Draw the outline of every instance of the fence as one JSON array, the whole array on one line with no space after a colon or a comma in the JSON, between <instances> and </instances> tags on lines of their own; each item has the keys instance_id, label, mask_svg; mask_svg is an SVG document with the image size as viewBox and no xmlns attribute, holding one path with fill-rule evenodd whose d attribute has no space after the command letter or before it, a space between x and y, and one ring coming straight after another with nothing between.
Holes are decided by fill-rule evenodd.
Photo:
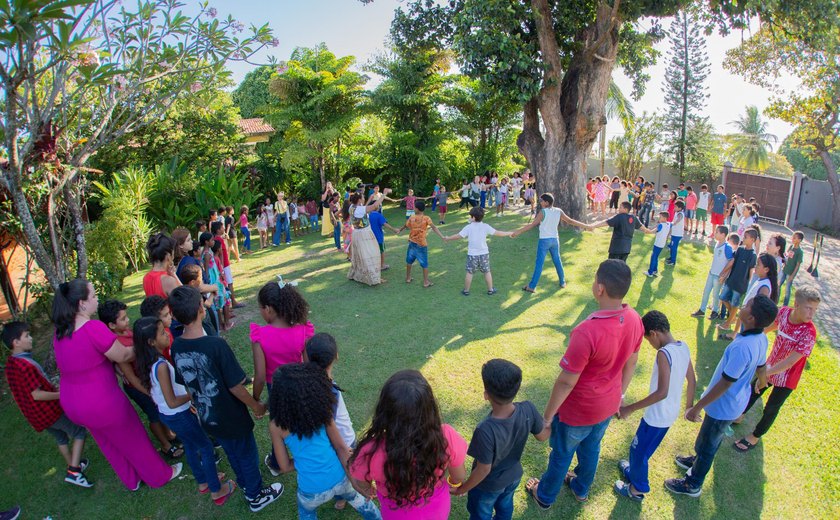
<instances>
[{"instance_id":1,"label":"fence","mask_svg":"<svg viewBox=\"0 0 840 520\"><path fill-rule=\"evenodd\" d=\"M834 206L833 194L828 182L811 179L803 174L796 172L793 179L793 195L789 212L790 217L788 225L792 227L803 226L818 228L828 225L832 222Z\"/></svg>"},{"instance_id":2,"label":"fence","mask_svg":"<svg viewBox=\"0 0 840 520\"><path fill-rule=\"evenodd\" d=\"M787 222L789 205L792 198L792 180L788 178L774 177L749 173L745 170L736 169L729 163L725 163L723 170L723 184L728 195L736 194L743 194L747 199L754 197L761 207L761 217L783 223Z\"/></svg>"}]
</instances>

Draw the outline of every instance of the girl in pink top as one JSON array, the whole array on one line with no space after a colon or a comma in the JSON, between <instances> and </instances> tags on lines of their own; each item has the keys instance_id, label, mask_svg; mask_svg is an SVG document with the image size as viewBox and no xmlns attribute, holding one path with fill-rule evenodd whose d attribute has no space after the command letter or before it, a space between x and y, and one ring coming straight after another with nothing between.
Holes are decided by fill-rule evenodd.
<instances>
[{"instance_id":1,"label":"girl in pink top","mask_svg":"<svg viewBox=\"0 0 840 520\"><path fill-rule=\"evenodd\" d=\"M464 462L468 443L449 425L441 423L440 413L430 385L417 370L403 370L392 375L382 388L370 427L362 437L349 462L349 470L355 488L371 499L375 496L379 498L383 520L407 519L446 520L450 512L450 486L459 487L465 478Z\"/></svg>"},{"instance_id":2,"label":"girl in pink top","mask_svg":"<svg viewBox=\"0 0 840 520\"><path fill-rule=\"evenodd\" d=\"M60 401L62 408L70 420L88 429L119 478L129 490L138 490L141 481L153 488L161 487L180 473L183 464L167 465L153 446L135 410L119 387L114 369L114 364L134 361L134 350L123 347L113 332L103 322L91 319L98 306L98 300L92 285L83 279L77 279L61 284L55 295L51 317L56 329L54 342L55 356L61 376Z\"/></svg>"}]
</instances>

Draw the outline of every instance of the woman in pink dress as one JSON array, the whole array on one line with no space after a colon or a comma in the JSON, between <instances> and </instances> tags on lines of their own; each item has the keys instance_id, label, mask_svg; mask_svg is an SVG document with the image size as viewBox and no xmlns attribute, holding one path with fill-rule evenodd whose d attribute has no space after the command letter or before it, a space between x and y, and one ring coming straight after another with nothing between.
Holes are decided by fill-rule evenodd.
<instances>
[{"instance_id":1,"label":"woman in pink dress","mask_svg":"<svg viewBox=\"0 0 840 520\"><path fill-rule=\"evenodd\" d=\"M113 363L133 361L134 355L133 349L126 349L116 340L116 336L103 322L90 319L97 309L98 300L92 285L81 278L60 285L53 302L52 319L56 330L54 345L56 361L61 375L60 402L65 413L72 421L87 428L98 444L102 452L126 487L131 490L139 489L141 480L153 488L161 487L181 472L182 463L171 466L167 465L153 446L137 414L126 396L118 386Z\"/></svg>"}]
</instances>

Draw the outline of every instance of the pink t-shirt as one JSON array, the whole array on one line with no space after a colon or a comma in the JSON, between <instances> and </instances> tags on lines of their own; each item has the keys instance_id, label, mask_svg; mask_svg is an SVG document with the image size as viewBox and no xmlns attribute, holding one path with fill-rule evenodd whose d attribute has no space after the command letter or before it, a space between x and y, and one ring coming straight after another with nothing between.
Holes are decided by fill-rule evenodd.
<instances>
[{"instance_id":1,"label":"pink t-shirt","mask_svg":"<svg viewBox=\"0 0 840 520\"><path fill-rule=\"evenodd\" d=\"M450 498L449 487L444 477L445 470L440 470L440 479L435 488L433 495L423 503L415 506L397 509L396 503L383 494L386 490L385 473L386 452L383 445L371 454L374 445L368 444L362 448L356 459L350 468L350 475L359 481L377 482L377 496L381 505L382 520L447 520L450 512ZM447 452L449 459L446 467L460 467L464 462L467 449L467 443L449 424L442 424L442 431L448 445Z\"/></svg>"},{"instance_id":2,"label":"pink t-shirt","mask_svg":"<svg viewBox=\"0 0 840 520\"><path fill-rule=\"evenodd\" d=\"M271 382L274 371L281 365L292 363L301 363L306 341L314 335L314 327L311 322L286 328L269 325L261 326L252 322L250 326L250 338L252 342L259 344L263 351L265 357L266 371L266 381Z\"/></svg>"},{"instance_id":3,"label":"pink t-shirt","mask_svg":"<svg viewBox=\"0 0 840 520\"><path fill-rule=\"evenodd\" d=\"M406 210L415 210L416 196L406 196L405 199L406 206Z\"/></svg>"},{"instance_id":4,"label":"pink t-shirt","mask_svg":"<svg viewBox=\"0 0 840 520\"><path fill-rule=\"evenodd\" d=\"M698 199L696 194L692 191L693 192L688 193L685 200L686 204L686 209L691 210L695 210L697 205Z\"/></svg>"},{"instance_id":5,"label":"pink t-shirt","mask_svg":"<svg viewBox=\"0 0 840 520\"><path fill-rule=\"evenodd\" d=\"M792 366L785 371L768 377L768 381L775 386L791 389L796 389L809 356L813 349L816 340L817 332L813 322L807 322L794 325L789 321L793 310L789 307L782 307L779 311L776 319L777 333L772 350L767 360L767 365L771 366L779 363L794 353L800 353L803 357Z\"/></svg>"},{"instance_id":6,"label":"pink t-shirt","mask_svg":"<svg viewBox=\"0 0 840 520\"><path fill-rule=\"evenodd\" d=\"M240 227L244 227L247 228L249 223L248 222L248 218L246 213L242 213L239 220L240 222Z\"/></svg>"},{"instance_id":7,"label":"pink t-shirt","mask_svg":"<svg viewBox=\"0 0 840 520\"><path fill-rule=\"evenodd\" d=\"M568 347L559 364L563 370L580 375L577 383L556 413L560 421L571 426L586 426L598 424L617 412L621 402L623 368L631 355L639 350L643 336L644 330L640 315L625 303L620 310L603 310L592 313L572 330Z\"/></svg>"}]
</instances>

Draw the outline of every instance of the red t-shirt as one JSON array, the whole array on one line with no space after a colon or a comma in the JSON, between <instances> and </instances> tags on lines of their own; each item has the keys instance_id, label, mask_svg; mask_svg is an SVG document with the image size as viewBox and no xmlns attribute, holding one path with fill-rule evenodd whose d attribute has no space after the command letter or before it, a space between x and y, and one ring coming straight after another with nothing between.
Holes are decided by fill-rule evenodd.
<instances>
[{"instance_id":1,"label":"red t-shirt","mask_svg":"<svg viewBox=\"0 0 840 520\"><path fill-rule=\"evenodd\" d=\"M221 243L220 249L222 257L223 264L223 268L230 266L230 262L227 247L225 243L224 236L218 235L213 238Z\"/></svg>"},{"instance_id":2,"label":"red t-shirt","mask_svg":"<svg viewBox=\"0 0 840 520\"><path fill-rule=\"evenodd\" d=\"M812 351L816 340L817 332L813 322L807 322L794 325L789 322L792 311L791 307L782 307L779 311L775 321L778 327L776 336L771 353L766 364L771 366L777 364L795 352L804 355L794 365L783 372L769 376L768 380L772 385L793 390L797 387L808 357Z\"/></svg>"},{"instance_id":3,"label":"red t-shirt","mask_svg":"<svg viewBox=\"0 0 840 520\"><path fill-rule=\"evenodd\" d=\"M587 426L599 423L616 413L621 403L622 385L622 371L627 361L640 347L644 331L640 315L625 303L620 310L605 310L592 313L572 330L568 347L560 362L561 369L580 375L577 383L556 413L559 420L571 426Z\"/></svg>"}]
</instances>

